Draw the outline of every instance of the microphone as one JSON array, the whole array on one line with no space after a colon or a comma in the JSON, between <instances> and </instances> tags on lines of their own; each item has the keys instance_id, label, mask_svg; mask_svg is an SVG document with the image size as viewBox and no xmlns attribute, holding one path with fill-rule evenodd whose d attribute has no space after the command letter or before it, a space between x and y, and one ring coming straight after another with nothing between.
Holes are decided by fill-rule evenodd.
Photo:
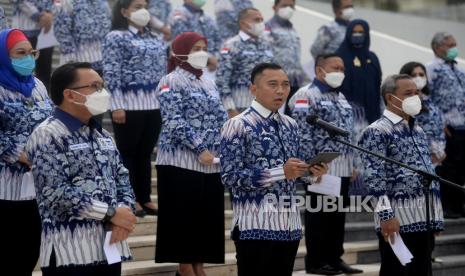
<instances>
[{"instance_id":1,"label":"microphone","mask_svg":"<svg viewBox=\"0 0 465 276\"><path fill-rule=\"evenodd\" d=\"M350 135L350 132L344 129L338 127L330 123L320 119L317 115L310 115L306 117L306 122L311 125L315 125L320 127L324 129L332 136L341 136L346 137Z\"/></svg>"}]
</instances>

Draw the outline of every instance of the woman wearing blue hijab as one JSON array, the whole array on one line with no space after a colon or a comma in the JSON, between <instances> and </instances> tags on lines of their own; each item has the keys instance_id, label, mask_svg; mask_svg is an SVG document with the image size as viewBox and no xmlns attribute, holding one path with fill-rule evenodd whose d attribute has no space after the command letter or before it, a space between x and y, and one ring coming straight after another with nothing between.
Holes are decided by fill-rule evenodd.
<instances>
[{"instance_id":1,"label":"woman wearing blue hijab","mask_svg":"<svg viewBox=\"0 0 465 276\"><path fill-rule=\"evenodd\" d=\"M378 119L381 115L381 103L380 88L382 77L382 73L378 58L375 53L369 51L370 43L370 29L368 24L365 20L357 19L350 22L347 28L345 39L336 53L343 59L345 67L345 79L341 89L348 101L354 104L361 109L359 113L369 124ZM357 114L357 108L355 110Z\"/></svg>"},{"instance_id":2,"label":"woman wearing blue hijab","mask_svg":"<svg viewBox=\"0 0 465 276\"><path fill-rule=\"evenodd\" d=\"M27 140L33 129L51 114L52 107L44 85L32 75L38 51L33 49L23 32L16 29L5 29L0 32L0 210L3 223L0 232L2 243L3 256L0 260L1 271L10 271L17 275L31 275L39 256L41 228L41 223L34 193L29 191L34 191L33 185L26 185L32 182L30 172L30 165L24 149Z\"/></svg>"}]
</instances>

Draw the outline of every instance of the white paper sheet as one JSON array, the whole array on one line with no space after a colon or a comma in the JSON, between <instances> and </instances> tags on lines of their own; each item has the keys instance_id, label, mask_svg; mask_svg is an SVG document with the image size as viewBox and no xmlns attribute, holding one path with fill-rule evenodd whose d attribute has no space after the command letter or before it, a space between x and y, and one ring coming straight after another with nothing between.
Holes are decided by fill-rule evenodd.
<instances>
[{"instance_id":1,"label":"white paper sheet","mask_svg":"<svg viewBox=\"0 0 465 276\"><path fill-rule=\"evenodd\" d=\"M33 176L31 170L23 175L22 180L21 187L20 198L23 199L35 198L36 192L35 194L35 189Z\"/></svg>"},{"instance_id":2,"label":"white paper sheet","mask_svg":"<svg viewBox=\"0 0 465 276\"><path fill-rule=\"evenodd\" d=\"M308 186L308 191L320 194L339 197L341 192L341 178L336 176L325 174L324 176L323 174L321 181L318 183L313 184Z\"/></svg>"},{"instance_id":3,"label":"white paper sheet","mask_svg":"<svg viewBox=\"0 0 465 276\"><path fill-rule=\"evenodd\" d=\"M389 240L390 246L402 265L404 266L408 263L410 263L413 256L403 241L399 233L395 233L395 237L394 244L392 244L390 238Z\"/></svg>"},{"instance_id":4,"label":"white paper sheet","mask_svg":"<svg viewBox=\"0 0 465 276\"><path fill-rule=\"evenodd\" d=\"M219 164L220 162L220 158L215 157L213 160L213 164Z\"/></svg>"},{"instance_id":5,"label":"white paper sheet","mask_svg":"<svg viewBox=\"0 0 465 276\"><path fill-rule=\"evenodd\" d=\"M37 39L37 43L36 48L38 50L47 48L55 46L59 44L54 34L54 32L53 25L49 31L50 32L45 33L43 27Z\"/></svg>"},{"instance_id":6,"label":"white paper sheet","mask_svg":"<svg viewBox=\"0 0 465 276\"><path fill-rule=\"evenodd\" d=\"M111 231L106 232L106 233L104 245L104 251L108 264L112 264L116 263L121 262L121 256L118 250L116 243L110 245L110 241L112 233L112 231Z\"/></svg>"}]
</instances>

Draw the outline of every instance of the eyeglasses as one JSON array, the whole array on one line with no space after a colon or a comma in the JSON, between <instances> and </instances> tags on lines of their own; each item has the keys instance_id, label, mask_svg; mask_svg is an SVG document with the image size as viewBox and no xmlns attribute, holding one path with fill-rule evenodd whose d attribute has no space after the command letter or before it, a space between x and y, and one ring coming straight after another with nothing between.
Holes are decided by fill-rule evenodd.
<instances>
[{"instance_id":1,"label":"eyeglasses","mask_svg":"<svg viewBox=\"0 0 465 276\"><path fill-rule=\"evenodd\" d=\"M14 52L15 55L23 57L29 55L33 56L33 58L37 60L38 59L40 55L40 51L38 50L33 49L29 50L19 49Z\"/></svg>"},{"instance_id":2,"label":"eyeglasses","mask_svg":"<svg viewBox=\"0 0 465 276\"><path fill-rule=\"evenodd\" d=\"M91 84L82 86L69 88L74 90L86 88L94 88L96 92L100 92L105 88L105 84L101 83L95 83Z\"/></svg>"}]
</instances>

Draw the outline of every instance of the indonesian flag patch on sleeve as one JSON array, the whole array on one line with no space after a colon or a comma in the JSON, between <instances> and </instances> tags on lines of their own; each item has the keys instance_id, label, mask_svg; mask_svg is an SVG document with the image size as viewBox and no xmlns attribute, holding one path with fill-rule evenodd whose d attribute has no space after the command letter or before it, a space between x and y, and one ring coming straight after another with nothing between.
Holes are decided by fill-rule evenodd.
<instances>
[{"instance_id":1,"label":"indonesian flag patch on sleeve","mask_svg":"<svg viewBox=\"0 0 465 276\"><path fill-rule=\"evenodd\" d=\"M160 92L163 93L171 91L170 90L170 89L169 85L166 84L162 86Z\"/></svg>"},{"instance_id":2,"label":"indonesian flag patch on sleeve","mask_svg":"<svg viewBox=\"0 0 465 276\"><path fill-rule=\"evenodd\" d=\"M308 109L309 107L309 100L307 99L298 99L297 101L296 99L295 108L298 109Z\"/></svg>"},{"instance_id":3,"label":"indonesian flag patch on sleeve","mask_svg":"<svg viewBox=\"0 0 465 276\"><path fill-rule=\"evenodd\" d=\"M225 47L221 49L220 52L221 54L225 54L229 53L230 49Z\"/></svg>"}]
</instances>

